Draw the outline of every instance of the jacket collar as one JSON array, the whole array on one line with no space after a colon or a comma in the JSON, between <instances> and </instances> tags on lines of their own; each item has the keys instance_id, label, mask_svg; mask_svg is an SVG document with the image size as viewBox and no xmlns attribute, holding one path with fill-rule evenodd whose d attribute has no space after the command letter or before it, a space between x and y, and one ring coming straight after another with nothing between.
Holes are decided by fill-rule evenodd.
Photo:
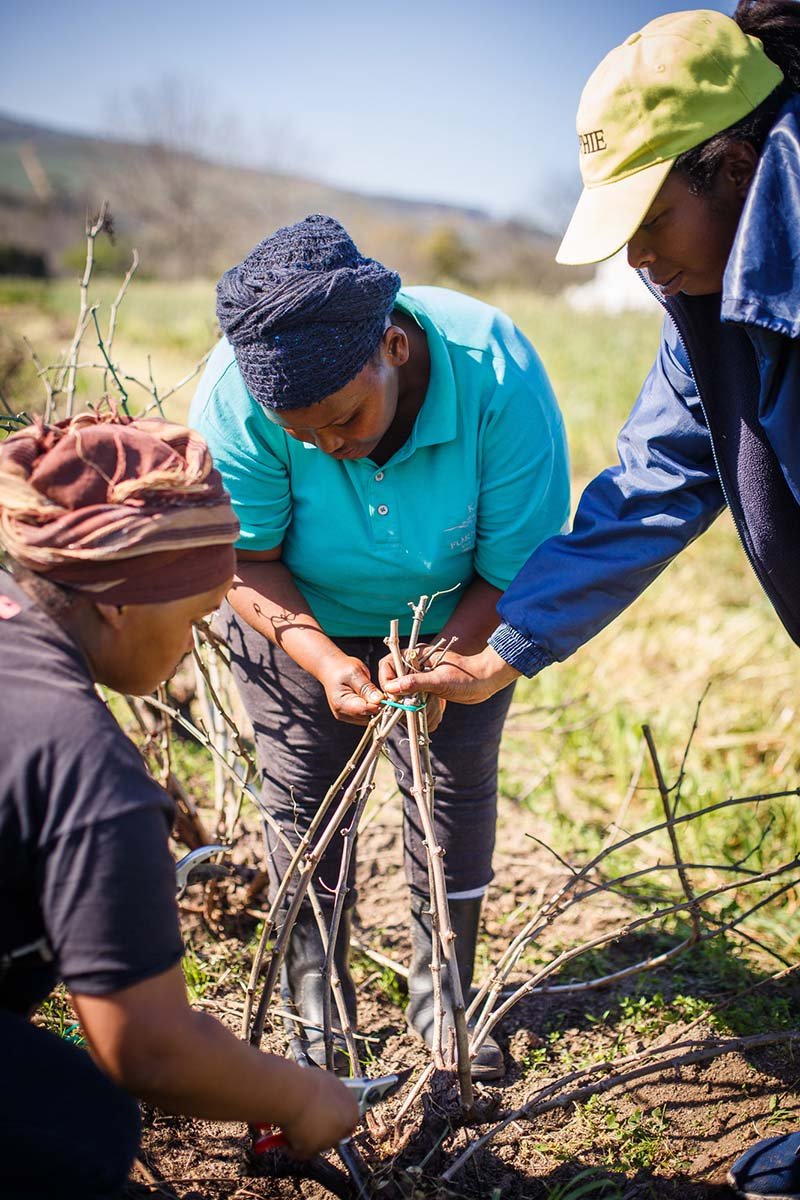
<instances>
[{"instance_id":1,"label":"jacket collar","mask_svg":"<svg viewBox=\"0 0 800 1200\"><path fill-rule=\"evenodd\" d=\"M800 338L800 96L793 96L783 108L764 145L744 207L724 275L721 314L723 320L759 326L791 338Z\"/></svg>"}]
</instances>

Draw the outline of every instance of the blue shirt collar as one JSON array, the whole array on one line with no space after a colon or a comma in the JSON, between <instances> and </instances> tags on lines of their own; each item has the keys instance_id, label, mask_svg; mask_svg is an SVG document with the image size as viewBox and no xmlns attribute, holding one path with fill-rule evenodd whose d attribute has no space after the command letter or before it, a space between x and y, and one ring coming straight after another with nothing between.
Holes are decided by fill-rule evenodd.
<instances>
[{"instance_id":1,"label":"blue shirt collar","mask_svg":"<svg viewBox=\"0 0 800 1200\"><path fill-rule=\"evenodd\" d=\"M431 364L430 378L425 398L406 442L392 457L386 465L393 465L408 458L419 448L448 442L456 438L458 427L458 410L455 378L445 335L415 298L401 289L396 301L396 307L413 318L425 332L427 338Z\"/></svg>"}]
</instances>

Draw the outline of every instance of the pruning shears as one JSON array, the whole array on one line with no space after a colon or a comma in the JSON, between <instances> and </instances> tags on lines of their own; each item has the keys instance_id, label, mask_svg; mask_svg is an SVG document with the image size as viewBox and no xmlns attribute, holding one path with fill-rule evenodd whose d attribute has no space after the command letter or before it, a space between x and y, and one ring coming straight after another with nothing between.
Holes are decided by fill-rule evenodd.
<instances>
[{"instance_id":1,"label":"pruning shears","mask_svg":"<svg viewBox=\"0 0 800 1200\"><path fill-rule=\"evenodd\" d=\"M413 1072L409 1069L372 1079L364 1077L342 1078L343 1085L353 1092L358 1105L359 1115L362 1119L367 1111L386 1100L404 1085ZM254 1153L260 1154L270 1150L286 1149L290 1146L283 1132L270 1125L255 1125L252 1149ZM340 1154L350 1137L337 1144Z\"/></svg>"},{"instance_id":2,"label":"pruning shears","mask_svg":"<svg viewBox=\"0 0 800 1200\"><path fill-rule=\"evenodd\" d=\"M176 863L176 889L178 899L182 896L192 872L199 866L215 854L228 852L230 847L219 845L205 845L188 853Z\"/></svg>"}]
</instances>

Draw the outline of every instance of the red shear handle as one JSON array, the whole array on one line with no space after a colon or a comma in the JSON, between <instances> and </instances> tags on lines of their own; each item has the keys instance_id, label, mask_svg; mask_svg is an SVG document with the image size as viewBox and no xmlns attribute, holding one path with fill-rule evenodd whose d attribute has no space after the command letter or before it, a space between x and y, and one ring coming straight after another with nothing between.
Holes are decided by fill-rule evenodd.
<instances>
[{"instance_id":1,"label":"red shear handle","mask_svg":"<svg viewBox=\"0 0 800 1200\"><path fill-rule=\"evenodd\" d=\"M289 1144L283 1132L268 1125L255 1126L257 1132L254 1138L252 1148L254 1153L259 1154L272 1150L288 1148Z\"/></svg>"}]
</instances>

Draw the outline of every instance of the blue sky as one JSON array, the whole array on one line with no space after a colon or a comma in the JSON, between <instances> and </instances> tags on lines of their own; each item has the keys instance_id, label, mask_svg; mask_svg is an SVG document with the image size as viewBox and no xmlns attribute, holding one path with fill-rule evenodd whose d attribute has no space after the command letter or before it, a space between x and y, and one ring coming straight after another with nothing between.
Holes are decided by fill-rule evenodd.
<instances>
[{"instance_id":1,"label":"blue sky","mask_svg":"<svg viewBox=\"0 0 800 1200\"><path fill-rule=\"evenodd\" d=\"M671 0L410 0L401 6L362 0L283 0L236 0L225 5L209 0L0 0L0 111L79 131L129 133L142 130L133 95L151 96L157 107L167 80L207 127L217 129L214 146L255 164L270 162L356 190L457 202L501 214L553 219L565 193L578 186L574 116L582 85L603 54L653 17L686 6ZM706 4L730 13L734 2Z\"/></svg>"}]
</instances>

